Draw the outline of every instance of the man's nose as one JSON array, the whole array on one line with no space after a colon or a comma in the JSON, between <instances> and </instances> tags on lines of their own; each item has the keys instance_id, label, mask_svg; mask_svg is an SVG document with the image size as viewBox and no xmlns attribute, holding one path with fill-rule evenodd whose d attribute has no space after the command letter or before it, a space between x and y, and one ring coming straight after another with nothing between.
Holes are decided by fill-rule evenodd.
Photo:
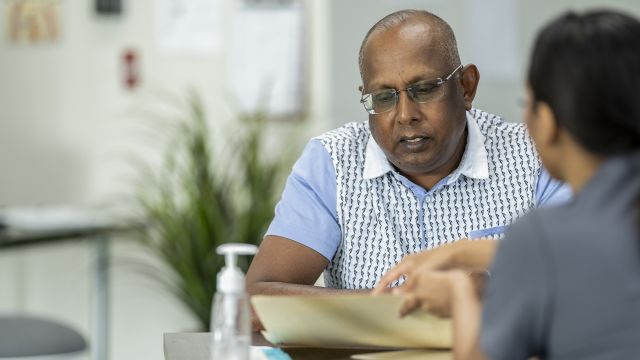
<instances>
[{"instance_id":1,"label":"man's nose","mask_svg":"<svg viewBox=\"0 0 640 360\"><path fill-rule=\"evenodd\" d=\"M401 90L397 95L397 121L403 124L408 124L419 119L418 105L410 96L407 90Z\"/></svg>"}]
</instances>

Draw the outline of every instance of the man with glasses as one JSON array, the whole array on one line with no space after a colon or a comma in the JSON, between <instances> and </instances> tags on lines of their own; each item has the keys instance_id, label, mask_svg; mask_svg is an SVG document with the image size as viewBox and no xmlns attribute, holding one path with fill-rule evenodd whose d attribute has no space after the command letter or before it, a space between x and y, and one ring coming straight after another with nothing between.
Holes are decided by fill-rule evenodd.
<instances>
[{"instance_id":1,"label":"man with glasses","mask_svg":"<svg viewBox=\"0 0 640 360\"><path fill-rule=\"evenodd\" d=\"M497 116L471 108L480 77L476 65L461 65L454 35L448 24L438 17L426 11L406 10L388 15L372 27L362 43L359 58L362 81L361 102L369 115L369 122L351 123L313 139L293 168L272 223L247 275L247 286L251 294L304 294L371 289L386 271L408 254L430 249L464 238L500 238L508 225L531 208L567 198L567 189L553 181L541 167L533 145L522 125L505 123ZM313 287L314 282L324 270L327 288Z\"/></svg>"}]
</instances>

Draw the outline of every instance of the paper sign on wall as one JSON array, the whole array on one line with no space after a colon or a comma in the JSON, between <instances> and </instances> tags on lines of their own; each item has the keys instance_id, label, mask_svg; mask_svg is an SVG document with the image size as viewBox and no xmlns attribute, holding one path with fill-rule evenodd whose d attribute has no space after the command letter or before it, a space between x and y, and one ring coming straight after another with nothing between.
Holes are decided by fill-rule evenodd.
<instances>
[{"instance_id":1,"label":"paper sign on wall","mask_svg":"<svg viewBox=\"0 0 640 360\"><path fill-rule=\"evenodd\" d=\"M167 54L181 55L188 54L203 55L214 54L219 50L221 41L221 17L223 9L223 0L156 0L156 38L158 47L161 52Z\"/></svg>"},{"instance_id":2,"label":"paper sign on wall","mask_svg":"<svg viewBox=\"0 0 640 360\"><path fill-rule=\"evenodd\" d=\"M232 71L231 84L235 96L243 111L266 110L270 115L283 116L301 113L304 99L303 84L303 18L302 7L294 2L286 5L271 7L266 6L246 7L240 10L235 17L234 36L232 58Z\"/></svg>"}]
</instances>

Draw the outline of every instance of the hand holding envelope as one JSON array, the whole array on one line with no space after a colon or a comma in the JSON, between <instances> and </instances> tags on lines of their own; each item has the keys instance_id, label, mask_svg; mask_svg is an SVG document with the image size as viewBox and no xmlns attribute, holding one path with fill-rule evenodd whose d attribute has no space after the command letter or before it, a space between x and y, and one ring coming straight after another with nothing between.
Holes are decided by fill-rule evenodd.
<instances>
[{"instance_id":1,"label":"hand holding envelope","mask_svg":"<svg viewBox=\"0 0 640 360\"><path fill-rule=\"evenodd\" d=\"M403 301L400 308L400 315L403 316L419 308L429 311L440 316L449 317L451 313L451 290L454 283L469 280L461 277L469 277L473 283L479 298L483 293L488 273L487 269L495 253L497 241L486 239L479 240L461 240L438 248L409 255L404 258L384 275L375 287L372 293L376 295L390 293L403 296ZM398 279L405 281L398 287L390 287Z\"/></svg>"}]
</instances>

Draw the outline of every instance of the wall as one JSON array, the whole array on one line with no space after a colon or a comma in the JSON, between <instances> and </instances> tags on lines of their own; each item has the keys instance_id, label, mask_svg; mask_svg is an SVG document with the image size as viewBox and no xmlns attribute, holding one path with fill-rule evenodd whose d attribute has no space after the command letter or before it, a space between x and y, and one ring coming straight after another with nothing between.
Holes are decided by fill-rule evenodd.
<instances>
[{"instance_id":1,"label":"wall","mask_svg":"<svg viewBox=\"0 0 640 360\"><path fill-rule=\"evenodd\" d=\"M153 147L156 139L147 136L139 111L149 106L163 105L157 92L168 91L181 96L190 88L199 89L214 124L233 129L232 115L219 99L224 99L226 90L221 80L227 76L230 61L228 48L235 0L224 0L221 29L224 38L220 53L204 56L162 54L156 47L154 33L155 0L124 1L124 13L118 18L98 17L93 10L93 0L61 0L63 31L60 43L47 45L9 44L5 39L5 1L0 7L0 206L50 204L116 205L128 191L130 168L127 158L133 151L154 162L159 155ZM17 312L48 316L76 327L89 337L93 323L91 316L93 266L95 258L94 244L91 239L0 251L0 313ZM164 292L163 288L132 270L127 259L145 262L154 261L125 237L115 237L110 240L112 267L110 271L111 337L109 343L110 359L163 359L162 333L197 330L197 323L183 307ZM305 34L309 103L309 113L302 134L324 132L332 126L327 114L328 60L327 3L307 0ZM126 91L121 82L121 55L129 48L136 50L140 57L142 86L134 92ZM220 133L213 133L214 141L221 139ZM275 131L287 124L275 126Z\"/></svg>"},{"instance_id":2,"label":"wall","mask_svg":"<svg viewBox=\"0 0 640 360\"><path fill-rule=\"evenodd\" d=\"M374 1L362 0L340 1L334 0L331 4L331 73L331 93L333 99L331 117L336 125L352 121L364 121L367 115L359 102L360 95L357 89L361 83L357 62L358 51L363 37L373 24L388 13L407 8L426 9L439 15L451 25L456 35L463 64L474 63L478 65L481 76L479 88L474 106L499 115L512 122L522 121L519 100L524 97L523 80L530 47L536 32L546 21L568 9L582 9L590 7L611 7L625 10L640 16L640 2L633 0L611 0L607 1L587 0L545 0L535 1L513 0L385 0ZM506 76L490 76L487 71L486 59L503 62L497 55L506 48L512 48L515 69ZM479 26L494 30L494 36L481 38L477 36ZM495 4L496 11L484 16L480 12L487 14L490 4ZM509 7L513 7L514 19L507 16ZM513 33L514 37L504 36L503 32ZM485 54L492 48L497 54ZM497 65L498 70L506 64L502 63ZM505 38L505 43L498 43Z\"/></svg>"}]
</instances>

